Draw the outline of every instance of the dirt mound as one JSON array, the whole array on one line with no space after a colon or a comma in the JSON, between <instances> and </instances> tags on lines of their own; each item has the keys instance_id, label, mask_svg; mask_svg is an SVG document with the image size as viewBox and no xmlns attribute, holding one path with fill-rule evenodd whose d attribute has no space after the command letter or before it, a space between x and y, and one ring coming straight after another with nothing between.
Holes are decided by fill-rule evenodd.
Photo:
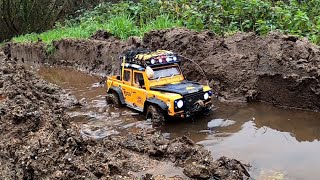
<instances>
[{"instance_id":1,"label":"dirt mound","mask_svg":"<svg viewBox=\"0 0 320 180\"><path fill-rule=\"evenodd\" d=\"M112 37L104 40L105 41L91 40L73 40L69 39L58 41L54 43L55 49L56 47L55 53L48 57L48 64L70 66L74 68L94 73L111 74L118 73L119 69L119 56L124 50L129 49L136 46L140 42L134 38L127 42Z\"/></svg>"},{"instance_id":2,"label":"dirt mound","mask_svg":"<svg viewBox=\"0 0 320 180\"><path fill-rule=\"evenodd\" d=\"M171 162L183 168L186 175L190 177L207 179L213 177L219 177L223 179L240 179L247 174L245 169L239 161L226 159L213 161L209 152L204 150L202 146L196 144L186 137L169 140L165 139L159 132L151 133L144 132L122 136L109 137L102 140L85 139L81 137L77 128L70 123L69 118L64 112L67 107L77 104L75 99L67 95L58 87L42 80L14 61L0 57L0 130L1 134L0 143L0 177L7 179L97 179L136 179L132 172L138 172L156 166L160 162ZM147 176L152 178L152 174Z\"/></svg>"},{"instance_id":3,"label":"dirt mound","mask_svg":"<svg viewBox=\"0 0 320 180\"><path fill-rule=\"evenodd\" d=\"M195 60L204 70L206 75L215 91L225 100L238 101L265 101L276 105L315 110L320 111L320 51L318 47L310 43L306 40L284 35L280 33L274 32L264 37L258 36L253 33L238 33L225 38L219 37L209 31L197 32L184 29L171 29L169 30L153 31L145 35L143 39L143 46L154 49L168 49L179 53L186 57ZM194 80L198 80L203 78L199 69L195 69L191 62L185 61L183 68L187 78Z\"/></svg>"}]
</instances>

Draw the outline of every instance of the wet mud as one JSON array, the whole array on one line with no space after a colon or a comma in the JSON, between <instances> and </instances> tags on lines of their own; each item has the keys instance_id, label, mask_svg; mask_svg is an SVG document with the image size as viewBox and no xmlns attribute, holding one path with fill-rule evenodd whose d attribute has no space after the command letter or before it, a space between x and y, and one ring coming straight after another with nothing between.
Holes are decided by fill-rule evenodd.
<instances>
[{"instance_id":1,"label":"wet mud","mask_svg":"<svg viewBox=\"0 0 320 180\"><path fill-rule=\"evenodd\" d=\"M100 139L89 138L80 134L80 127L71 122L67 110L81 105L77 99L56 85L46 82L30 71L26 70L24 66L18 64L13 60L2 57L0 59L0 94L1 98L0 105L0 129L1 135L0 150L0 176L6 179L133 179L142 178L152 179L153 175L144 173L143 177L138 177L133 174L155 167L160 163L174 164L186 177L199 178L241 179L248 174L244 165L239 161L224 157L214 160L208 151L185 136L168 140L160 132L153 129L144 130L119 136L110 136Z\"/></svg>"}]
</instances>

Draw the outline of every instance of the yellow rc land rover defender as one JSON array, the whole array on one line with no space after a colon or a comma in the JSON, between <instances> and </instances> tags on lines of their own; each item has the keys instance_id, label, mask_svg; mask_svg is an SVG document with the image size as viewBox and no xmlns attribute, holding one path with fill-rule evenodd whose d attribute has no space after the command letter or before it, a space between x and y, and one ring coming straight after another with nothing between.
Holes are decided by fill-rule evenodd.
<instances>
[{"instance_id":1,"label":"yellow rc land rover defender","mask_svg":"<svg viewBox=\"0 0 320 180\"><path fill-rule=\"evenodd\" d=\"M180 68L180 56L170 51L160 50L153 52L147 49L133 49L127 51L122 55L120 56L121 66L121 72L119 76L112 76L107 78L106 87L107 85L107 93L106 97L107 103L118 107L124 105L141 112L156 125L162 124L167 117L176 117L185 118L200 112L207 111L211 108L211 100L212 92L209 86L205 86L198 83L185 80Z\"/></svg>"}]
</instances>

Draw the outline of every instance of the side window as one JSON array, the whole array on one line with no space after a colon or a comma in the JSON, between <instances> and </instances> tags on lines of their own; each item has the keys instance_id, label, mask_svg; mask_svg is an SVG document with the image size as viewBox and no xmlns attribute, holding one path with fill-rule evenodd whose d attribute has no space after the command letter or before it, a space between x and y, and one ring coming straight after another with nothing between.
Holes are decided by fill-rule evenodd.
<instances>
[{"instance_id":1,"label":"side window","mask_svg":"<svg viewBox=\"0 0 320 180\"><path fill-rule=\"evenodd\" d=\"M128 70L124 70L124 74L123 78L124 76L124 81L130 82L131 78L130 80L130 71Z\"/></svg>"},{"instance_id":2,"label":"side window","mask_svg":"<svg viewBox=\"0 0 320 180\"><path fill-rule=\"evenodd\" d=\"M134 83L138 85L141 85L139 83L139 79L142 79L143 81L143 74L141 73L135 72L134 75Z\"/></svg>"}]
</instances>

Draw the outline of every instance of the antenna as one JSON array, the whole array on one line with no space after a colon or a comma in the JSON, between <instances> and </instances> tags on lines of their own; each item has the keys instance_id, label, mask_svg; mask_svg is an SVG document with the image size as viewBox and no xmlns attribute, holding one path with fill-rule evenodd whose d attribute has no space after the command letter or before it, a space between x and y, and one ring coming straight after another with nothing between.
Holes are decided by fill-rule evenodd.
<instances>
[{"instance_id":1,"label":"antenna","mask_svg":"<svg viewBox=\"0 0 320 180\"><path fill-rule=\"evenodd\" d=\"M209 81L204 71L200 65L193 60L184 56L180 55L177 55L193 63L200 68L198 69L201 69L202 75L205 77L207 85L209 86Z\"/></svg>"}]
</instances>

